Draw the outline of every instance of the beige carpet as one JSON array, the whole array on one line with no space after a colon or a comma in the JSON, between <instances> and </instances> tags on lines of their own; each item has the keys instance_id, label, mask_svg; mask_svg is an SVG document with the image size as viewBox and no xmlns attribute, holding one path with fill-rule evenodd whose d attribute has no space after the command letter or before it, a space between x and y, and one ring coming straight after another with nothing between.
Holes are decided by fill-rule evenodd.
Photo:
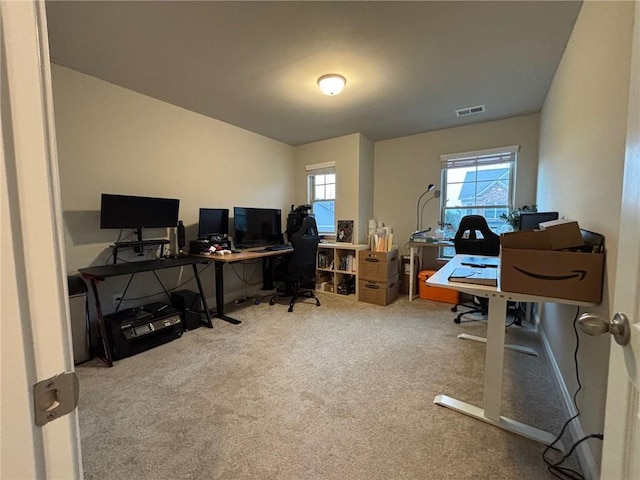
<instances>
[{"instance_id":1,"label":"beige carpet","mask_svg":"<svg viewBox=\"0 0 640 480\"><path fill-rule=\"evenodd\" d=\"M117 362L110 370L96 360L77 366L80 382L80 419L84 470L86 479L444 479L532 479L551 478L541 457L544 446L432 403L436 394L446 394L482 407L485 345L455 339L462 332L485 336L486 326L482 321L454 325L450 305L420 300L409 303L405 296L385 308L326 294L321 296L322 306L297 304L292 314L282 305L247 303L228 312L244 322L238 326L214 319L214 329L201 328L185 333L181 339ZM502 414L557 434L565 418L544 356L534 357L506 350ZM531 326L507 329L507 342L532 346L542 353Z\"/></svg>"}]
</instances>

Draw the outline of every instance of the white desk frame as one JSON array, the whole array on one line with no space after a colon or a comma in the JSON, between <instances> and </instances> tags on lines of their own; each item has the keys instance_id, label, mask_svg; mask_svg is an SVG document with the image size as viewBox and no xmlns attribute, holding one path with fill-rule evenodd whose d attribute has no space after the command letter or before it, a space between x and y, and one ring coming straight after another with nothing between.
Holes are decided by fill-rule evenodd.
<instances>
[{"instance_id":1,"label":"white desk frame","mask_svg":"<svg viewBox=\"0 0 640 480\"><path fill-rule=\"evenodd\" d=\"M423 242L408 242L405 247L408 246L410 247L410 261L409 284L409 292L408 294L410 303L416 295L414 295L415 277L414 273L415 257L421 254L423 247L434 247L438 248L443 247L452 247L455 245L451 242L447 241L440 241L431 243Z\"/></svg>"},{"instance_id":2,"label":"white desk frame","mask_svg":"<svg viewBox=\"0 0 640 480\"><path fill-rule=\"evenodd\" d=\"M555 436L550 433L505 417L500 415L503 374L505 331L505 320L508 301L519 302L549 302L562 303L590 307L593 303L501 291L499 278L497 287L451 282L447 279L452 271L461 264L461 258L465 255L457 255L426 281L429 285L457 290L475 296L489 298L487 338L484 387L484 409L472 405L455 399L446 395L437 395L434 399L434 403L454 410L482 421L547 445L551 444L555 440ZM563 450L562 444L558 441L556 448Z\"/></svg>"}]
</instances>

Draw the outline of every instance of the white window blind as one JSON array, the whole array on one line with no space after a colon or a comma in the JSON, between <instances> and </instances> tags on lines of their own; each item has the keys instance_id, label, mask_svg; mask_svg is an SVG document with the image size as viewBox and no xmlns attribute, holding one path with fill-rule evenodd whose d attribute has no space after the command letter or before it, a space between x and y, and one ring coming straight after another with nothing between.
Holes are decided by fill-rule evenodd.
<instances>
[{"instance_id":1,"label":"white window blind","mask_svg":"<svg viewBox=\"0 0 640 480\"><path fill-rule=\"evenodd\" d=\"M472 167L486 166L511 162L515 162L517 153L519 150L519 146L513 146L503 147L478 151L441 155L442 169Z\"/></svg>"}]
</instances>

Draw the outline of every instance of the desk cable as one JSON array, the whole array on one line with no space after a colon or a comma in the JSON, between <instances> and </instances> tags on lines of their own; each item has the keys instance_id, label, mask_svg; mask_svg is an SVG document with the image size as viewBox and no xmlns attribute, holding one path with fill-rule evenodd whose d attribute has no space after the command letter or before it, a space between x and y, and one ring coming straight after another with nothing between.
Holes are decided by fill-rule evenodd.
<instances>
[{"instance_id":1,"label":"desk cable","mask_svg":"<svg viewBox=\"0 0 640 480\"><path fill-rule=\"evenodd\" d=\"M571 447L568 452L558 460L553 462L547 458L547 454L551 449L555 450L554 445L560 440L569 424L581 414L577 402L577 394L582 390L582 385L580 380L578 358L577 356L579 348L579 334L577 328L577 322L580 308L578 305L573 322L573 327L576 340L576 346L574 352L574 360L576 375L576 379L578 386L573 396L573 402L576 413L566 421L561 430L553 442L546 447L542 455L543 460L551 474L560 479L579 480L584 480L584 476L580 473L568 467L561 466L573 453L578 446L583 442L591 438L603 439L603 434L593 434L587 435L576 441Z\"/></svg>"}]
</instances>

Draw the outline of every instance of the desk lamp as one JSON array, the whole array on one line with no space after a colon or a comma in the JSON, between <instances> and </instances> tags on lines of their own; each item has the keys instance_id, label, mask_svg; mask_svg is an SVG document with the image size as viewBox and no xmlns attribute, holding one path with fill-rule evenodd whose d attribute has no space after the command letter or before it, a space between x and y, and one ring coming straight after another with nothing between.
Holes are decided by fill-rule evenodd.
<instances>
[{"instance_id":1,"label":"desk lamp","mask_svg":"<svg viewBox=\"0 0 640 480\"><path fill-rule=\"evenodd\" d=\"M425 205L431 200L435 198L439 198L440 194L440 190L434 190L436 184L429 184L426 191L423 192L419 198L416 207L416 231L413 233L424 233L429 232L430 228L421 231L420 228L421 219L422 215L421 214L423 210ZM435 191L432 197L427 199L424 203L421 210L420 204L425 195L431 191Z\"/></svg>"}]
</instances>

